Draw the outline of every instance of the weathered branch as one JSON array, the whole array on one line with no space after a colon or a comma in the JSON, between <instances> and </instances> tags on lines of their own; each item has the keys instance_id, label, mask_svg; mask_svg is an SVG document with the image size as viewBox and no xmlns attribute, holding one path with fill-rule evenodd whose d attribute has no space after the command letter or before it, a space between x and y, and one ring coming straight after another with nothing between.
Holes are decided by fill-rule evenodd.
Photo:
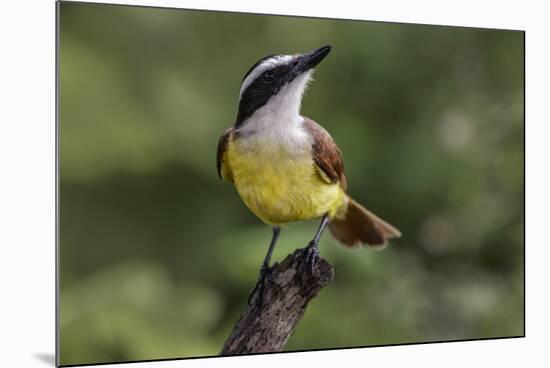
<instances>
[{"instance_id":1,"label":"weathered branch","mask_svg":"<svg viewBox=\"0 0 550 368\"><path fill-rule=\"evenodd\" d=\"M260 308L257 302L260 290L255 290L251 298L251 303L240 317L223 347L220 355L235 355L266 352L274 352L281 351L303 315L308 304L334 277L333 267L325 260L316 256L313 272L306 267L306 257L304 249L299 249L287 256L280 264L276 263L272 268L272 282L266 281L262 306Z\"/></svg>"}]
</instances>

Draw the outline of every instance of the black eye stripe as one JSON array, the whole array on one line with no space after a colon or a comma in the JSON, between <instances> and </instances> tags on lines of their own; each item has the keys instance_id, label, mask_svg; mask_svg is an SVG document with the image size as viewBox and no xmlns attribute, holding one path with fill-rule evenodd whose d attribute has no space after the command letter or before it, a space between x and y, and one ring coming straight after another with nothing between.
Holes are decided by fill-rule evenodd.
<instances>
[{"instance_id":1,"label":"black eye stripe","mask_svg":"<svg viewBox=\"0 0 550 368\"><path fill-rule=\"evenodd\" d=\"M270 66L264 70L242 91L239 103L239 108L236 121L235 126L239 126L258 109L265 105L269 101L271 97L278 93L285 84L289 82L289 72L295 67L294 63L296 60L286 63L281 63ZM249 71L244 79L251 73Z\"/></svg>"},{"instance_id":2,"label":"black eye stripe","mask_svg":"<svg viewBox=\"0 0 550 368\"><path fill-rule=\"evenodd\" d=\"M275 54L271 54L257 61L247 72L244 76L242 80L244 81L249 74L259 65L264 61L268 59L273 57L274 55Z\"/></svg>"},{"instance_id":3,"label":"black eye stripe","mask_svg":"<svg viewBox=\"0 0 550 368\"><path fill-rule=\"evenodd\" d=\"M271 70L267 70L269 71L264 72L262 76L264 80L268 81L272 81L273 80L275 75L273 71Z\"/></svg>"}]
</instances>

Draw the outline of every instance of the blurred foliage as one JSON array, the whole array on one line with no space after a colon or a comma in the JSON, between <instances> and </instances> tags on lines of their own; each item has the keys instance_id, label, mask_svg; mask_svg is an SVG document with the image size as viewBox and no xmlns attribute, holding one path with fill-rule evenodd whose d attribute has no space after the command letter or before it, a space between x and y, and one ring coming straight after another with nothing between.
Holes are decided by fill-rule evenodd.
<instances>
[{"instance_id":1,"label":"blurred foliage","mask_svg":"<svg viewBox=\"0 0 550 368\"><path fill-rule=\"evenodd\" d=\"M402 230L405 236L380 253L367 249L346 250L325 234L320 253L335 266L336 280L313 301L286 349L291 350L523 335L524 140L523 119L523 32L164 9L70 3L61 3L60 93L61 237L61 360L62 364L216 355L248 299L272 232L248 211L231 185L218 181L215 165L217 137L235 118L241 77L256 60L270 53L296 53L330 43L335 49L321 65L303 103L303 113L324 124L344 152L351 195ZM286 226L274 255L275 261L308 242L318 225L311 222Z\"/></svg>"}]
</instances>

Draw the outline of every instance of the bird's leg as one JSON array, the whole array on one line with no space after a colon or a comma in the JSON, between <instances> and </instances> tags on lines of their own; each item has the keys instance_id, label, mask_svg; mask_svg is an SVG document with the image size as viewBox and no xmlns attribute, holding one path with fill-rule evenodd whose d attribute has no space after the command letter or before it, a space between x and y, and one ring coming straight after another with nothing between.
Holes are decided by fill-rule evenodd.
<instances>
[{"instance_id":1,"label":"bird's leg","mask_svg":"<svg viewBox=\"0 0 550 368\"><path fill-rule=\"evenodd\" d=\"M305 265L309 270L311 274L313 274L315 267L316 258L319 258L319 253L318 244L321 236L324 230L330 221L328 214L326 214L322 217L320 225L314 237L305 249L306 255L306 261Z\"/></svg>"},{"instance_id":2,"label":"bird's leg","mask_svg":"<svg viewBox=\"0 0 550 368\"><path fill-rule=\"evenodd\" d=\"M271 272L272 270L269 266L270 261L273 251L281 230L280 226L274 226L273 229L273 233L271 241L269 247L268 251L261 266L259 278L255 286L251 292L248 299L249 306L254 295L258 289L257 305L260 310L262 306L265 288L265 282L266 280L276 285L277 284L273 281Z\"/></svg>"}]
</instances>

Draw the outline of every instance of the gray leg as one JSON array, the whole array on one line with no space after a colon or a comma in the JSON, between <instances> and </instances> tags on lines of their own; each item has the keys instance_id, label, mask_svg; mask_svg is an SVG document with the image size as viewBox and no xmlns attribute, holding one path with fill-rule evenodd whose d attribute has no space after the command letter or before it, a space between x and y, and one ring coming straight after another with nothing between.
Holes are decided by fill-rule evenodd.
<instances>
[{"instance_id":1,"label":"gray leg","mask_svg":"<svg viewBox=\"0 0 550 368\"><path fill-rule=\"evenodd\" d=\"M279 236L281 229L278 225L273 228L273 233L271 241L268 250L261 267L260 272L259 278L255 286L249 295L248 304L250 304L253 296L259 289L259 294L257 299L257 303L260 309L263 302L264 284L266 280L270 282L274 283L271 277L271 269L269 266L270 261L274 248Z\"/></svg>"},{"instance_id":2,"label":"gray leg","mask_svg":"<svg viewBox=\"0 0 550 368\"><path fill-rule=\"evenodd\" d=\"M310 243L309 246L313 246L317 247L321 236L326 227L330 221L330 220L327 213L322 217L320 225L314 237Z\"/></svg>"},{"instance_id":3,"label":"gray leg","mask_svg":"<svg viewBox=\"0 0 550 368\"><path fill-rule=\"evenodd\" d=\"M267 253L262 265L262 269L268 269L270 261L274 248L279 236L281 229L279 226L275 226L277 227L273 227L273 233L271 241L269 246L268 253Z\"/></svg>"},{"instance_id":4,"label":"gray leg","mask_svg":"<svg viewBox=\"0 0 550 368\"><path fill-rule=\"evenodd\" d=\"M319 257L318 243L323 232L330 221L328 214L326 214L322 217L320 225L314 237L305 249L306 253L306 265L309 269L312 274L314 271L316 258Z\"/></svg>"}]
</instances>

